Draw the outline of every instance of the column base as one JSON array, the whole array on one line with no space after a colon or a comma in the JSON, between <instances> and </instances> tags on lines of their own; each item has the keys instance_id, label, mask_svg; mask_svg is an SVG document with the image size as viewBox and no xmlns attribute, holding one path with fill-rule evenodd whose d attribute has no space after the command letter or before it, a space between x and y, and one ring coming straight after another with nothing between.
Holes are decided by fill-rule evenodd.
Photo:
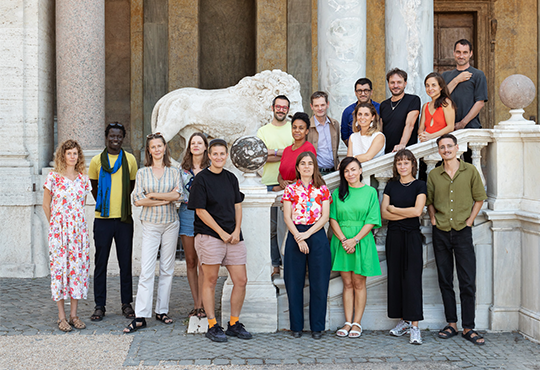
<instances>
[{"instance_id":1,"label":"column base","mask_svg":"<svg viewBox=\"0 0 540 370\"><path fill-rule=\"evenodd\" d=\"M489 310L490 321L491 325L490 329L493 331L512 331L518 329L519 325L519 307L510 307L492 306Z\"/></svg>"},{"instance_id":2,"label":"column base","mask_svg":"<svg viewBox=\"0 0 540 370\"><path fill-rule=\"evenodd\" d=\"M519 332L531 340L540 343L540 312L536 312L523 308L519 309Z\"/></svg>"}]
</instances>

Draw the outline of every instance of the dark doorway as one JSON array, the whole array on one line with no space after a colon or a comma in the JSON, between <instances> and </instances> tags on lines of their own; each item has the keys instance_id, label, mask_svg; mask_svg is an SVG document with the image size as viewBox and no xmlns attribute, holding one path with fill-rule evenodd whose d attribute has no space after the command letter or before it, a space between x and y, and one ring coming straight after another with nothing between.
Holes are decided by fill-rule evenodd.
<instances>
[{"instance_id":1,"label":"dark doorway","mask_svg":"<svg viewBox=\"0 0 540 370\"><path fill-rule=\"evenodd\" d=\"M200 53L199 58L200 88L209 89L223 88L237 84L240 79L246 76L254 75L256 71L256 30L255 26L256 16L256 2L251 0L199 0L199 21Z\"/></svg>"},{"instance_id":2,"label":"dark doorway","mask_svg":"<svg viewBox=\"0 0 540 370\"><path fill-rule=\"evenodd\" d=\"M440 73L455 68L455 62L453 54L454 45L457 40L464 39L471 41L474 45L476 44L475 25L475 13L434 13L434 28L435 32L434 45L434 70ZM473 67L477 67L474 59L475 54L474 52L470 62Z\"/></svg>"}]
</instances>

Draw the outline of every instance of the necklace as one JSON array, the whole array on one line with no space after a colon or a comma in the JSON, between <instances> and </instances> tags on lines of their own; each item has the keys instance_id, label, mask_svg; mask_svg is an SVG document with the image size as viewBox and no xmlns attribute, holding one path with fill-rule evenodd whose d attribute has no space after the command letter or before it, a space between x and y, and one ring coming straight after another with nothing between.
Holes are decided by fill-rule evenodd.
<instances>
[{"instance_id":1,"label":"necklace","mask_svg":"<svg viewBox=\"0 0 540 370\"><path fill-rule=\"evenodd\" d=\"M411 185L416 179L414 179L411 181L407 183L403 183L400 178L400 182L402 186L407 187Z\"/></svg>"},{"instance_id":2,"label":"necklace","mask_svg":"<svg viewBox=\"0 0 540 370\"><path fill-rule=\"evenodd\" d=\"M396 109L399 104L400 104L403 99L402 97L397 103L394 107L393 101L390 101L391 105L391 109L394 110Z\"/></svg>"}]
</instances>

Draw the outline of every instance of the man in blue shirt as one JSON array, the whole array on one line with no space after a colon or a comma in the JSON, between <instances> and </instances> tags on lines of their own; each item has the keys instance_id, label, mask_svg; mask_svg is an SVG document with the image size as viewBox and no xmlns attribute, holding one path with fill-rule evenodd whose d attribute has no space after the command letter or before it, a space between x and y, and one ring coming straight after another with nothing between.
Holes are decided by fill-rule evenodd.
<instances>
[{"instance_id":1,"label":"man in blue shirt","mask_svg":"<svg viewBox=\"0 0 540 370\"><path fill-rule=\"evenodd\" d=\"M372 82L367 78L361 78L355 82L355 94L357 98L357 102L355 102L347 107L343 112L341 122L341 134L343 142L348 146L348 140L349 136L353 133L352 126L353 119L352 114L358 103L371 102L376 109L378 115L379 113L379 108L380 104L372 100L371 98L373 91L372 86Z\"/></svg>"}]
</instances>

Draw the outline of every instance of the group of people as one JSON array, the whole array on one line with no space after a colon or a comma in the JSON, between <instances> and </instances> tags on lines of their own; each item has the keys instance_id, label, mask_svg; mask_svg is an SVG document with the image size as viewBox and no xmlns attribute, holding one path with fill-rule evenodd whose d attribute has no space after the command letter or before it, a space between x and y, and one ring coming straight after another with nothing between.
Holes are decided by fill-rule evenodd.
<instances>
[{"instance_id":1,"label":"group of people","mask_svg":"<svg viewBox=\"0 0 540 370\"><path fill-rule=\"evenodd\" d=\"M408 74L400 69L389 70L386 78L393 97L378 104L371 100L372 82L365 77L355 83L357 101L344 110L341 125L327 115L328 95L321 91L314 92L310 100L313 117L299 111L288 121L289 99L281 94L273 100L273 120L256 133L268 147L268 160L263 169L262 181L270 191L283 191L283 220L288 230L283 257L280 251L277 235L278 208L271 209L271 250L273 275L280 274L281 258L284 264L283 274L288 296L291 331L296 338L302 335L304 321L303 296L306 268L309 272L310 323L313 339L320 339L325 328L326 302L331 271L339 271L343 281L343 304L346 323L335 333L341 337L361 337L361 322L366 304L366 277L380 275L381 270L372 229L382 226L381 217L389 221L386 248L388 267L388 317L401 320L389 334L400 336L410 332L410 343L422 344L418 321L422 321L422 247L419 218L426 204L433 227L433 242L444 306L448 325L438 333L442 339L457 335L457 317L453 281L454 257L457 265L463 321L463 336L476 344L484 344L483 338L474 330L475 280L476 268L471 226L486 197L482 182L475 167L457 158L457 140L450 132L463 127L479 127L478 114L487 98L485 76L471 66L472 46L467 40L459 40L455 46L457 69L443 74L431 73L425 79L426 92L432 100L424 105L419 125L420 97L404 93ZM52 295L59 309L58 327L64 331L84 328L85 324L77 315L77 301L88 296L89 242L84 213L85 197L91 192L97 202L94 227L95 257L94 284L95 308L90 320L99 321L105 316L107 263L114 239L120 270L122 314L133 321L123 331L129 333L145 327L147 318L151 318L155 266L159 250L160 275L155 310L155 318L166 325L174 322L168 315L177 239L180 234L186 257L188 279L194 303L190 316L207 317L209 326L206 336L213 341L226 342L227 335L247 339L253 337L239 321L247 284L246 251L241 230L243 195L240 191L237 178L224 168L228 155L227 143L221 139L208 140L203 133L194 133L188 141L181 168L172 167L167 143L160 133L147 135L144 168L138 170L135 158L121 148L126 130L120 123L110 123L105 130L106 149L92 159L86 176L83 152L76 141L68 140L57 147L55 167L45 181L43 207L50 222L49 235ZM394 151L394 179L386 187L381 206L375 189L362 181L362 163ZM443 165L430 172L427 183L417 179L417 159L405 146L415 144L418 138L421 142L436 138ZM214 297L219 268L226 265L234 285L231 296L231 317L226 331L216 322ZM142 238L141 271L134 310L131 273L133 229L131 200L141 208ZM321 176L338 170L340 175L340 187L331 194ZM348 147L346 159L338 161L339 134ZM69 320L64 309L64 299L72 300ZM327 239L324 227L329 220L332 240Z\"/></svg>"}]
</instances>

